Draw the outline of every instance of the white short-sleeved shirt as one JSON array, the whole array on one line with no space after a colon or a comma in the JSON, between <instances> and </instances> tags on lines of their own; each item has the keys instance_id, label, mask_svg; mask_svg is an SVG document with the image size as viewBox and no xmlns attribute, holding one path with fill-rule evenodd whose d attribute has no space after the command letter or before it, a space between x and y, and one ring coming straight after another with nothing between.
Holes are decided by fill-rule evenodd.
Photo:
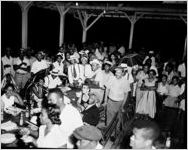
<instances>
[{"instance_id":1,"label":"white short-sleeved shirt","mask_svg":"<svg viewBox=\"0 0 188 150\"><path fill-rule=\"evenodd\" d=\"M48 88L49 89L55 88L60 85L62 84L62 82L59 77L57 77L53 79L51 75L47 75L49 76L45 77L45 81L44 86Z\"/></svg>"},{"instance_id":2,"label":"white short-sleeved shirt","mask_svg":"<svg viewBox=\"0 0 188 150\"><path fill-rule=\"evenodd\" d=\"M94 77L95 75L94 81L99 82L99 86L102 87L103 87L103 74L101 68L100 68L94 72Z\"/></svg>"},{"instance_id":3,"label":"white short-sleeved shirt","mask_svg":"<svg viewBox=\"0 0 188 150\"><path fill-rule=\"evenodd\" d=\"M58 63L57 61L53 63L54 69L58 70L58 74L60 75L64 75L63 70L64 72L64 65L61 61L61 63Z\"/></svg>"},{"instance_id":4,"label":"white short-sleeved shirt","mask_svg":"<svg viewBox=\"0 0 188 150\"><path fill-rule=\"evenodd\" d=\"M111 83L110 79L115 76L114 75L112 72L106 73L104 72L106 71L102 71L103 75L103 83L101 83L107 87L109 83L110 81Z\"/></svg>"},{"instance_id":5,"label":"white short-sleeved shirt","mask_svg":"<svg viewBox=\"0 0 188 150\"><path fill-rule=\"evenodd\" d=\"M70 104L66 104L60 115L61 122L62 122L60 126L61 128L64 132L64 139L65 137L69 146L69 140L71 139L69 139L75 129L83 125L82 117L81 116L79 111L74 107Z\"/></svg>"},{"instance_id":6,"label":"white short-sleeved shirt","mask_svg":"<svg viewBox=\"0 0 188 150\"><path fill-rule=\"evenodd\" d=\"M169 85L168 94L169 96L174 97L178 97L179 96L181 92L181 88L177 85L176 86L172 85Z\"/></svg>"},{"instance_id":7,"label":"white short-sleeved shirt","mask_svg":"<svg viewBox=\"0 0 188 150\"><path fill-rule=\"evenodd\" d=\"M26 65L23 65L20 67L25 68L26 68L30 66L30 62L29 59L28 59L25 57L24 56L23 63L26 63ZM21 69L17 69L16 72L19 73L24 74L28 73L28 72ZM20 65L22 62L19 57L18 57L15 62L17 64L15 65Z\"/></svg>"},{"instance_id":8,"label":"white short-sleeved shirt","mask_svg":"<svg viewBox=\"0 0 188 150\"><path fill-rule=\"evenodd\" d=\"M93 76L93 72L91 68L91 65L89 64L84 65L80 64L79 67L80 65L80 78L83 80L85 80L85 78L91 78Z\"/></svg>"},{"instance_id":9,"label":"white short-sleeved shirt","mask_svg":"<svg viewBox=\"0 0 188 150\"><path fill-rule=\"evenodd\" d=\"M115 101L122 101L124 98L124 94L129 92L130 90L130 86L128 81L123 78L119 79L118 79L115 77L113 77L109 83L108 87L109 91L109 98Z\"/></svg>"},{"instance_id":10,"label":"white short-sleeved shirt","mask_svg":"<svg viewBox=\"0 0 188 150\"><path fill-rule=\"evenodd\" d=\"M122 77L129 82L129 84L133 83L134 81L132 74L128 73L127 73Z\"/></svg>"},{"instance_id":11,"label":"white short-sleeved shirt","mask_svg":"<svg viewBox=\"0 0 188 150\"><path fill-rule=\"evenodd\" d=\"M60 127L59 125L54 125L49 133L46 136L45 133L46 125L42 125L41 127L40 125L39 132L39 136L37 140L37 147L42 148L60 148L62 146L66 144L66 140L64 136L63 132Z\"/></svg>"},{"instance_id":12,"label":"white short-sleeved shirt","mask_svg":"<svg viewBox=\"0 0 188 150\"><path fill-rule=\"evenodd\" d=\"M31 68L31 72L35 74L40 71L44 69L48 68L47 63L45 60L41 60L40 63L37 59L35 62L34 61Z\"/></svg>"},{"instance_id":13,"label":"white short-sleeved shirt","mask_svg":"<svg viewBox=\"0 0 188 150\"><path fill-rule=\"evenodd\" d=\"M10 98L7 98L6 94L3 94L1 98L3 103L4 103L4 109L8 108L13 106L15 99L15 97L14 96L10 96Z\"/></svg>"},{"instance_id":14,"label":"white short-sleeved shirt","mask_svg":"<svg viewBox=\"0 0 188 150\"><path fill-rule=\"evenodd\" d=\"M168 94L169 84L167 82L164 86L161 81L158 85L157 92L161 95L167 95Z\"/></svg>"}]
</instances>

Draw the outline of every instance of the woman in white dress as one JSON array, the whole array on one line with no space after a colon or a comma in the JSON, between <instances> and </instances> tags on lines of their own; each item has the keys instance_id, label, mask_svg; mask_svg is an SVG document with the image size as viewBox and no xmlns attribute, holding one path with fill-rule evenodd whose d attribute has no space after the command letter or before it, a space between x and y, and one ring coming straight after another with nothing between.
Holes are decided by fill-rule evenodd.
<instances>
[{"instance_id":1,"label":"woman in white dress","mask_svg":"<svg viewBox=\"0 0 188 150\"><path fill-rule=\"evenodd\" d=\"M156 73L155 70L150 70L149 73L149 77L145 79L143 85L142 83L141 89L143 92L143 94L140 100L136 109L136 113L142 114L146 114L150 116L152 118L156 117L155 116L156 110L156 95L155 91L157 86L156 87L156 83L157 79L155 77Z\"/></svg>"}]
</instances>

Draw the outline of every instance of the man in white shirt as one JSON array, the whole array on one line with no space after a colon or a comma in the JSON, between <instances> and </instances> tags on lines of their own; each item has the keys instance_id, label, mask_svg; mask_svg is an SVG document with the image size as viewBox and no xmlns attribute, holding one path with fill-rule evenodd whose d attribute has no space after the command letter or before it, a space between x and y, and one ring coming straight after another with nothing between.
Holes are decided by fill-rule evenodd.
<instances>
[{"instance_id":1,"label":"man in white shirt","mask_svg":"<svg viewBox=\"0 0 188 150\"><path fill-rule=\"evenodd\" d=\"M49 75L44 78L45 80L44 86L49 89L55 88L61 85L62 83L62 82L58 76L58 71L54 69L50 72L50 75Z\"/></svg>"},{"instance_id":2,"label":"man in white shirt","mask_svg":"<svg viewBox=\"0 0 188 150\"><path fill-rule=\"evenodd\" d=\"M68 67L68 78L69 82L71 85L78 84L80 81L81 83L80 72L80 67L78 63L77 64L77 60L78 58L73 55L70 56L71 65L69 66Z\"/></svg>"},{"instance_id":3,"label":"man in white shirt","mask_svg":"<svg viewBox=\"0 0 188 150\"><path fill-rule=\"evenodd\" d=\"M90 78L92 77L93 73L92 68L91 70L91 66L92 65L88 64L88 60L87 56L83 56L81 57L80 72L80 77L84 83L85 79Z\"/></svg>"},{"instance_id":4,"label":"man in white shirt","mask_svg":"<svg viewBox=\"0 0 188 150\"><path fill-rule=\"evenodd\" d=\"M15 74L13 67L13 57L12 59L10 52L11 54L11 49L8 47L7 46L5 56L2 57L3 71L3 75L10 74L13 76L14 76L14 72Z\"/></svg>"},{"instance_id":5,"label":"man in white shirt","mask_svg":"<svg viewBox=\"0 0 188 150\"><path fill-rule=\"evenodd\" d=\"M25 54L24 51L20 51L20 55L19 56L15 61L15 66L14 66L16 74L15 72L15 81L19 89L23 89L26 83L30 77L30 63L29 58L28 60L26 56L25 58Z\"/></svg>"},{"instance_id":6,"label":"man in white shirt","mask_svg":"<svg viewBox=\"0 0 188 150\"><path fill-rule=\"evenodd\" d=\"M64 99L65 101L65 97L60 89L57 88L49 90L48 98L48 102L51 103L55 104L59 106L61 111L60 117L61 121L62 122L60 126L62 131L62 133L67 140L67 148L73 148L73 146L70 139L72 134L75 129L82 126L83 124L82 118L81 115L77 109L70 104L65 104Z\"/></svg>"},{"instance_id":7,"label":"man in white shirt","mask_svg":"<svg viewBox=\"0 0 188 150\"><path fill-rule=\"evenodd\" d=\"M104 64L104 70L102 71L103 75L103 84L106 88L108 85L110 81L111 83L111 80L110 79L115 76L114 75L110 70L111 66L112 68L112 63L109 61L105 61Z\"/></svg>"},{"instance_id":8,"label":"man in white shirt","mask_svg":"<svg viewBox=\"0 0 188 150\"><path fill-rule=\"evenodd\" d=\"M31 68L31 73L32 75L35 74L40 71L48 68L47 63L46 61L41 58L43 57L41 52L38 52L37 56L37 60L34 62Z\"/></svg>"},{"instance_id":9,"label":"man in white shirt","mask_svg":"<svg viewBox=\"0 0 188 150\"><path fill-rule=\"evenodd\" d=\"M124 105L127 99L128 93L130 91L130 87L128 81L126 83L126 81L123 77L123 68L119 66L114 70L116 70L115 75L115 77L111 78L111 81L110 81L108 86L107 87L106 95L108 96L108 101L105 100L105 103L107 103L107 125L109 125L115 115L119 110L124 111Z\"/></svg>"},{"instance_id":10,"label":"man in white shirt","mask_svg":"<svg viewBox=\"0 0 188 150\"><path fill-rule=\"evenodd\" d=\"M94 71L92 78L92 82L93 80L95 84L101 87L103 87L103 74L101 68L101 62L99 60L95 59L94 60L90 62L92 69L93 73Z\"/></svg>"},{"instance_id":11,"label":"man in white shirt","mask_svg":"<svg viewBox=\"0 0 188 150\"><path fill-rule=\"evenodd\" d=\"M64 72L64 68L63 59L61 55L57 55L57 59L56 60L53 64L53 68L57 70L58 70L58 75L61 76L65 76Z\"/></svg>"}]
</instances>

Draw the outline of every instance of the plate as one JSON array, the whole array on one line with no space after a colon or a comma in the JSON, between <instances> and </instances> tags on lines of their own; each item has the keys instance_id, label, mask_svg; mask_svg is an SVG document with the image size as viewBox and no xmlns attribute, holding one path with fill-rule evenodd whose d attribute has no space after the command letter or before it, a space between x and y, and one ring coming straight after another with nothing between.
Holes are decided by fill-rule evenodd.
<instances>
[{"instance_id":1,"label":"plate","mask_svg":"<svg viewBox=\"0 0 188 150\"><path fill-rule=\"evenodd\" d=\"M15 135L11 133L4 133L6 134L2 134L1 137L1 143L4 144L8 144L13 143L16 139Z\"/></svg>"}]
</instances>

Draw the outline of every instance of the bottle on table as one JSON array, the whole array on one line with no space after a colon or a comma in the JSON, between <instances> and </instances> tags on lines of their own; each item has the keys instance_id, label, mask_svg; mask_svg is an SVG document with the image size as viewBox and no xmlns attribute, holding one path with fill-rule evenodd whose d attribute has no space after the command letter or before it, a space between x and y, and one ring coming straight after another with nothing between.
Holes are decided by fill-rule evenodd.
<instances>
[{"instance_id":1,"label":"bottle on table","mask_svg":"<svg viewBox=\"0 0 188 150\"><path fill-rule=\"evenodd\" d=\"M28 105L26 108L25 117L28 118L30 117Z\"/></svg>"},{"instance_id":2,"label":"bottle on table","mask_svg":"<svg viewBox=\"0 0 188 150\"><path fill-rule=\"evenodd\" d=\"M23 113L21 112L20 116L20 120L19 125L22 126L23 126Z\"/></svg>"}]
</instances>

